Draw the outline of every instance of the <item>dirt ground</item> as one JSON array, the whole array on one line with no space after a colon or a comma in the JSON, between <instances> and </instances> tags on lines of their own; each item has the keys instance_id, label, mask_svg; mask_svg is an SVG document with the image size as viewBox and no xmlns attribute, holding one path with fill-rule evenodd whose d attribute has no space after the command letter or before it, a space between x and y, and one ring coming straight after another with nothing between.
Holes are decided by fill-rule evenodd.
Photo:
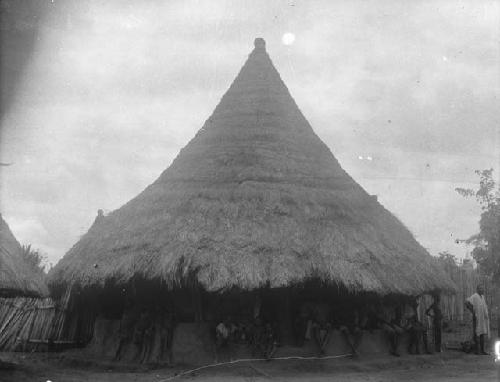
<instances>
[{"instance_id":1,"label":"dirt ground","mask_svg":"<svg viewBox=\"0 0 500 382\"><path fill-rule=\"evenodd\" d=\"M497 373L491 356L479 356L450 351L440 355L403 356L399 358L387 357L373 357L357 359L309 360L294 360L262 362L248 362L205 369L184 376L172 377L187 368L165 368L143 367L84 359L75 355L61 354L42 354L0 353L0 359L9 363L12 368L0 370L0 381L5 382L15 381L66 382L92 381L121 382L143 381L149 382L186 381L222 382L239 381L243 382L272 381L347 381L351 382L402 381L434 381L438 382L453 381L465 382L496 381Z\"/></svg>"}]
</instances>

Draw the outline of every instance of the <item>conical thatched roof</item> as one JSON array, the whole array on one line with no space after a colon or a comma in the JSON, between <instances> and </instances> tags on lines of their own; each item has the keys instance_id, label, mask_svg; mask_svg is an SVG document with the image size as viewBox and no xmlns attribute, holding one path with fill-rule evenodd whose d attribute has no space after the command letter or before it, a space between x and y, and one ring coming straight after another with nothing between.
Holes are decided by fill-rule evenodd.
<instances>
[{"instance_id":1,"label":"conical thatched roof","mask_svg":"<svg viewBox=\"0 0 500 382\"><path fill-rule=\"evenodd\" d=\"M249 289L266 285L277 287L298 283L313 277L344 286L353 291L372 291L384 294L392 293L415 294L436 289L452 290L453 284L411 234L396 218L363 190L341 167L328 148L318 137L298 108L266 52L264 39L256 39L255 48L233 83L203 127L155 182L124 206L99 220L65 256L51 273L54 287L74 281L83 285L102 284L107 280L123 284L136 275L149 279L157 278L170 283L193 275L208 291L220 290L234 286Z\"/></svg>"},{"instance_id":2,"label":"conical thatched roof","mask_svg":"<svg viewBox=\"0 0 500 382\"><path fill-rule=\"evenodd\" d=\"M0 295L5 296L43 296L48 295L48 290L41 276L36 274L23 259L21 255L22 249L19 243L10 230L0 213Z\"/></svg>"}]
</instances>

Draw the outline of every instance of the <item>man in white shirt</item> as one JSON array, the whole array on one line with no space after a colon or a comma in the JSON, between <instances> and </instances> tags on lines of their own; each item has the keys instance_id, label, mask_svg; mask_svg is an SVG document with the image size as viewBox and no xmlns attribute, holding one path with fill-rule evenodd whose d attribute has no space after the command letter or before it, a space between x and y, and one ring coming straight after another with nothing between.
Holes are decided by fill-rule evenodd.
<instances>
[{"instance_id":1,"label":"man in white shirt","mask_svg":"<svg viewBox=\"0 0 500 382\"><path fill-rule=\"evenodd\" d=\"M476 354L489 355L485 350L485 337L489 339L490 332L488 308L484 296L484 288L480 285L478 285L475 293L466 300L466 307L470 310L473 315L473 333L476 350Z\"/></svg>"}]
</instances>

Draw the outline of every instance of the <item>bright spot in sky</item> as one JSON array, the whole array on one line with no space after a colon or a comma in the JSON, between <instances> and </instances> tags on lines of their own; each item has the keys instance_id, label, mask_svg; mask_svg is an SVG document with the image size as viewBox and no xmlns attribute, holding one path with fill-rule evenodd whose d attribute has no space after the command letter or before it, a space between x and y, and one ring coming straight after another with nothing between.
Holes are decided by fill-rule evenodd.
<instances>
[{"instance_id":1,"label":"bright spot in sky","mask_svg":"<svg viewBox=\"0 0 500 382\"><path fill-rule=\"evenodd\" d=\"M288 32L284 34L283 33L282 39L282 43L285 45L291 45L293 44L295 40L295 35L292 33Z\"/></svg>"},{"instance_id":2,"label":"bright spot in sky","mask_svg":"<svg viewBox=\"0 0 500 382\"><path fill-rule=\"evenodd\" d=\"M361 160L365 160L372 161L373 159L374 158L370 156L366 156L366 157L360 155L359 157L358 155L358 159Z\"/></svg>"}]
</instances>

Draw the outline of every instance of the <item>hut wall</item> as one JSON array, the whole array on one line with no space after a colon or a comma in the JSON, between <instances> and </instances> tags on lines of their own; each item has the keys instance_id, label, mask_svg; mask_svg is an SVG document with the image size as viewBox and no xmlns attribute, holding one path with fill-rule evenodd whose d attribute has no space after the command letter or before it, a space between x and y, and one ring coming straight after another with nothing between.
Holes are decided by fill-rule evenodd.
<instances>
[{"instance_id":1,"label":"hut wall","mask_svg":"<svg viewBox=\"0 0 500 382\"><path fill-rule=\"evenodd\" d=\"M120 342L120 320L111 320L98 317L95 322L94 327L94 332L91 340L87 347L88 352L96 356L113 357L115 356Z\"/></svg>"}]
</instances>

